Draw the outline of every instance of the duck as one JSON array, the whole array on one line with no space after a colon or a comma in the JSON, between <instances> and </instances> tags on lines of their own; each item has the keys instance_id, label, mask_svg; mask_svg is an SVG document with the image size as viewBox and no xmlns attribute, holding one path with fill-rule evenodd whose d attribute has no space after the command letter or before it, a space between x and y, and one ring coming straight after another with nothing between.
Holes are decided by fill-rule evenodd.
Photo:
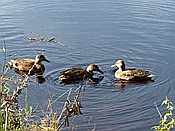
<instances>
[{"instance_id":1,"label":"duck","mask_svg":"<svg viewBox=\"0 0 175 131\"><path fill-rule=\"evenodd\" d=\"M133 68L127 68L126 70L125 65L125 64L123 60L117 60L115 64L110 67L118 67L118 69L115 73L115 76L117 80L121 80L123 82L134 82L151 80L152 77L156 75L152 74L151 74L147 71L141 69Z\"/></svg>"},{"instance_id":2,"label":"duck","mask_svg":"<svg viewBox=\"0 0 175 131\"><path fill-rule=\"evenodd\" d=\"M10 60L9 63L8 61L10 69L14 69L15 72L22 75L35 75L36 73L36 76L42 76L45 70L45 66L41 63L44 61L48 62L49 64L50 62L50 61L46 59L44 55L43 54L40 54L36 55L35 59L23 58L19 58L14 60Z\"/></svg>"},{"instance_id":3,"label":"duck","mask_svg":"<svg viewBox=\"0 0 175 131\"><path fill-rule=\"evenodd\" d=\"M80 68L71 68L64 71L60 72L59 79L61 84L62 83L67 84L76 83L80 81L83 81L87 79L91 80L91 82L95 82L96 83L100 81L101 79L102 81L102 77L101 76L98 80L98 78L94 78L93 75L94 75L94 71L100 72L102 75L103 73L96 64L90 64L86 69ZM94 80L96 81L93 81Z\"/></svg>"}]
</instances>

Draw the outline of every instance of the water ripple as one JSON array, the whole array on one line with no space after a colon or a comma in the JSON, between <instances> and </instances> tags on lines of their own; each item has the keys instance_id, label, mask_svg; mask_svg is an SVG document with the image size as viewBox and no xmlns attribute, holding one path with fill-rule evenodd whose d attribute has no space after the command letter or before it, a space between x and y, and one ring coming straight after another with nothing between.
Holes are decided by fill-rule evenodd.
<instances>
[{"instance_id":1,"label":"water ripple","mask_svg":"<svg viewBox=\"0 0 175 131\"><path fill-rule=\"evenodd\" d=\"M35 0L18 0L20 1L2 0L0 10L0 37L4 36L7 45L8 59L12 59L20 57L28 57L33 58L44 49L45 55L51 62L50 64L45 63L46 69L44 76L46 77L46 82L41 85L35 83L31 84L29 89L30 95L30 101L35 104L40 104L41 109L46 109L48 98L52 101L57 100L59 96L71 88L73 89L71 96L72 99L76 94L75 90L79 85L75 84L69 85L60 85L58 78L59 72L72 67L80 67L84 68L91 63L97 63L104 72L104 79L98 84L94 85L86 83L84 91L80 99L84 108L82 110L83 116L74 117L74 123L78 123L78 130L89 130L93 129L95 121L97 130L118 130L122 131L131 130L150 130L151 126L158 123L158 115L154 106L154 102L161 103L165 96L169 95L174 100L174 79L175 74L174 67L174 54L175 47L174 42L175 4L175 0L136 0L130 1L116 0L97 0L91 1L69 0L45 0L36 2ZM118 59L122 59L126 62L126 67L135 67L149 71L156 75L153 78L154 82L142 83L137 83L120 85L116 80L114 76L114 70L110 67ZM35 42L31 43L24 40L23 36L27 35L31 36L30 32L35 31L42 35L52 36L74 48L64 48L54 43ZM65 95L54 103L54 109L59 112L62 108L67 96ZM21 96L22 101L25 96ZM35 79L33 76L31 79Z\"/></svg>"}]
</instances>

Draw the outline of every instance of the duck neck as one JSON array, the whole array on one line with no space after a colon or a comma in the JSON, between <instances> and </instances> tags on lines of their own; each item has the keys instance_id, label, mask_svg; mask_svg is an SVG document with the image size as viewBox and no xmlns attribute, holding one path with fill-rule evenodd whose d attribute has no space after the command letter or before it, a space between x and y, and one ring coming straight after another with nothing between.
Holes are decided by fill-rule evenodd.
<instances>
[{"instance_id":1,"label":"duck neck","mask_svg":"<svg viewBox=\"0 0 175 131\"><path fill-rule=\"evenodd\" d=\"M36 64L41 64L41 61L40 60L36 60L35 63Z\"/></svg>"},{"instance_id":2,"label":"duck neck","mask_svg":"<svg viewBox=\"0 0 175 131\"><path fill-rule=\"evenodd\" d=\"M87 68L86 71L89 73L93 73L93 71L92 71Z\"/></svg>"},{"instance_id":3,"label":"duck neck","mask_svg":"<svg viewBox=\"0 0 175 131\"><path fill-rule=\"evenodd\" d=\"M121 71L125 71L125 65L121 65L118 70Z\"/></svg>"},{"instance_id":4,"label":"duck neck","mask_svg":"<svg viewBox=\"0 0 175 131\"><path fill-rule=\"evenodd\" d=\"M89 65L86 69L86 71L90 73L91 72L93 71L89 68Z\"/></svg>"},{"instance_id":5,"label":"duck neck","mask_svg":"<svg viewBox=\"0 0 175 131\"><path fill-rule=\"evenodd\" d=\"M87 68L86 70L88 74L88 75L93 76L94 73L93 72L91 69Z\"/></svg>"}]
</instances>

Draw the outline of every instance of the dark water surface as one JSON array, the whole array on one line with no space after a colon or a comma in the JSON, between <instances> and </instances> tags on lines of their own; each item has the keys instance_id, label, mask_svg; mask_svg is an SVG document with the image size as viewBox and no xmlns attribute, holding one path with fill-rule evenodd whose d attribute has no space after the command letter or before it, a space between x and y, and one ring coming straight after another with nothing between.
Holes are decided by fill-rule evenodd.
<instances>
[{"instance_id":1,"label":"dark water surface","mask_svg":"<svg viewBox=\"0 0 175 131\"><path fill-rule=\"evenodd\" d=\"M72 98L76 94L75 90L78 85L68 85L64 86L59 84L56 80L60 71L72 67L80 66L84 68L91 63L95 63L99 65L101 69L105 72L105 77L102 82L97 85L86 84L86 90L80 100L84 108L82 109L83 115L76 117L72 122L77 125L76 130L90 130L94 128L94 122L97 130L108 130L129 131L133 130L138 131L149 131L151 127L159 122L159 117L154 105L156 101L158 105L168 96L171 101L175 103L175 92L174 88L175 82L175 29L175 0L134 0L130 1L118 0L91 0L87 1L77 0L44 0L40 1L32 0L0 0L0 31L1 49L3 46L3 36L6 42L8 56L6 60L22 57L29 57L33 58L44 49L45 55L52 63L45 63L46 67L45 77L47 81L43 84L32 83L29 88L29 99L30 105L34 106L39 105L42 109L47 107L48 97L54 100L71 87L73 88L72 93ZM111 69L111 65L118 59L123 59L126 63L126 67L136 67L148 70L156 75L153 82L139 84L128 84L122 89L115 81L113 69ZM72 48L63 47L56 43L38 42L27 42L24 36L37 37L31 34L32 30L39 34L54 38L63 43L70 46ZM55 110L60 112L67 96L65 95L53 104ZM3 53L0 49L0 60L3 61ZM71 130L71 128L67 128L64 130ZM31 79L35 79L33 76Z\"/></svg>"}]
</instances>

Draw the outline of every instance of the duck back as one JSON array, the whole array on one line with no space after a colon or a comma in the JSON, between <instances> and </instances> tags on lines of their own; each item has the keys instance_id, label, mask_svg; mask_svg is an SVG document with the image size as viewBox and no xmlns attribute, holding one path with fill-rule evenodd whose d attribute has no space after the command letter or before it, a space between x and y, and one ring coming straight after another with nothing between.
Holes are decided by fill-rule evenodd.
<instances>
[{"instance_id":1,"label":"duck back","mask_svg":"<svg viewBox=\"0 0 175 131\"><path fill-rule=\"evenodd\" d=\"M40 64L35 64L35 60L31 59L17 59L15 60L10 60L9 62L10 68L14 69L15 72L22 75L32 75L36 74L41 75L44 73L45 69L44 65L42 64L38 65Z\"/></svg>"},{"instance_id":2,"label":"duck back","mask_svg":"<svg viewBox=\"0 0 175 131\"><path fill-rule=\"evenodd\" d=\"M66 70L62 72L60 72L60 77L59 75L60 83L75 83L73 82L84 80L92 76L93 74L88 72L85 70L81 68L73 68Z\"/></svg>"},{"instance_id":3,"label":"duck back","mask_svg":"<svg viewBox=\"0 0 175 131\"><path fill-rule=\"evenodd\" d=\"M138 81L141 80L139 81L146 80L151 80L151 76L152 76L148 71L140 70L142 69L132 68L128 68L124 71L120 72L117 71L115 75L117 76L115 77L122 80L131 81Z\"/></svg>"}]
</instances>

